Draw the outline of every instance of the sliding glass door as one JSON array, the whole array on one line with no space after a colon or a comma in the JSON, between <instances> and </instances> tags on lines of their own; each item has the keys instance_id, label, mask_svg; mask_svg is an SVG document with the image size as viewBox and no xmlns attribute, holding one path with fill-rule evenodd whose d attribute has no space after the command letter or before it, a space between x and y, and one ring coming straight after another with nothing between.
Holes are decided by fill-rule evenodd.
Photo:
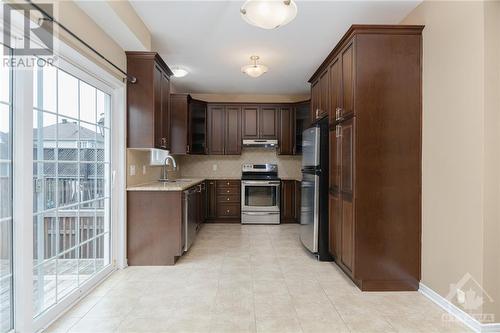
<instances>
[{"instance_id":1,"label":"sliding glass door","mask_svg":"<svg viewBox=\"0 0 500 333\"><path fill-rule=\"evenodd\" d=\"M37 316L56 304L62 299L78 290L82 284L110 264L110 156L111 152L110 125L110 95L74 76L56 67L46 66L38 68L34 71L33 142L33 295L34 315Z\"/></svg>"},{"instance_id":2,"label":"sliding glass door","mask_svg":"<svg viewBox=\"0 0 500 333\"><path fill-rule=\"evenodd\" d=\"M0 66L0 333L7 332L13 328L13 251L12 188L12 80L12 74L8 67L4 66ZM5 53L5 48L1 46L3 59L11 55Z\"/></svg>"}]
</instances>

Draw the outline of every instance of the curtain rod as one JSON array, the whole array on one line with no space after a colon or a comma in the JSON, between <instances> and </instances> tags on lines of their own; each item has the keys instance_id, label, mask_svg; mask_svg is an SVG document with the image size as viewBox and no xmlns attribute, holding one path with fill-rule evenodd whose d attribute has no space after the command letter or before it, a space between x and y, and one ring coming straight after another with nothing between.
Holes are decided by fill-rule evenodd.
<instances>
[{"instance_id":1,"label":"curtain rod","mask_svg":"<svg viewBox=\"0 0 500 333\"><path fill-rule=\"evenodd\" d=\"M42 13L47 19L56 24L73 37L93 52L98 56L124 75L126 80L131 83L136 83L137 79L135 76L130 75L116 65L95 49L86 42L79 37L68 28L61 23L56 20L44 10L30 0L28 0L29 4Z\"/></svg>"}]
</instances>

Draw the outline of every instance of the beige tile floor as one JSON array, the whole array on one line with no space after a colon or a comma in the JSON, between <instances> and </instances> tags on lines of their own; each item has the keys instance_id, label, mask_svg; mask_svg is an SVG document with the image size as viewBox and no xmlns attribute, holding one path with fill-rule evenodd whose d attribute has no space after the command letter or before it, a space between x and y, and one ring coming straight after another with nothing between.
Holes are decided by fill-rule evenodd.
<instances>
[{"instance_id":1,"label":"beige tile floor","mask_svg":"<svg viewBox=\"0 0 500 333\"><path fill-rule=\"evenodd\" d=\"M49 332L229 332L305 332L317 333L326 332L467 332L466 328L457 323L447 323L442 320L443 311L423 296L416 292L386 293L361 293L334 264L317 261L304 250L298 240L298 225L262 226L252 226L212 224L204 226L190 251L173 267L132 267L118 271L49 328Z\"/></svg>"}]
</instances>

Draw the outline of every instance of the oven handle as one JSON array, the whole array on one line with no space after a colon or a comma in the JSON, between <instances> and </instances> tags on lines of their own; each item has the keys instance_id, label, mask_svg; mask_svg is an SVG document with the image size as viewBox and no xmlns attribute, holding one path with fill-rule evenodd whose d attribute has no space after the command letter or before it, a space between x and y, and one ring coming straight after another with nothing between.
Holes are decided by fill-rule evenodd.
<instances>
[{"instance_id":1,"label":"oven handle","mask_svg":"<svg viewBox=\"0 0 500 333\"><path fill-rule=\"evenodd\" d=\"M258 215L256 216L263 215L276 215L280 213L278 212L242 212L243 215Z\"/></svg>"},{"instance_id":2,"label":"oven handle","mask_svg":"<svg viewBox=\"0 0 500 333\"><path fill-rule=\"evenodd\" d=\"M242 181L242 184L245 185L270 185L279 186L280 184L280 182L278 181Z\"/></svg>"}]
</instances>

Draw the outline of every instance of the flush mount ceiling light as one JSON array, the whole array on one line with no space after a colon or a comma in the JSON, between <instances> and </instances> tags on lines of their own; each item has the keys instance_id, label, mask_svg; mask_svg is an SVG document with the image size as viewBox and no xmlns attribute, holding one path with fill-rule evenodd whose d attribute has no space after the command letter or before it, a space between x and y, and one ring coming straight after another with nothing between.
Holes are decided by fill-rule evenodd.
<instances>
[{"instance_id":1,"label":"flush mount ceiling light","mask_svg":"<svg viewBox=\"0 0 500 333\"><path fill-rule=\"evenodd\" d=\"M287 24L295 18L297 14L297 6L293 0L247 0L243 5L240 10L241 15L244 20L250 24L265 29L274 29Z\"/></svg>"},{"instance_id":2,"label":"flush mount ceiling light","mask_svg":"<svg viewBox=\"0 0 500 333\"><path fill-rule=\"evenodd\" d=\"M189 72L185 69L178 67L174 67L173 69L172 67L172 72L174 76L174 77L179 78L185 77L188 73Z\"/></svg>"},{"instance_id":3,"label":"flush mount ceiling light","mask_svg":"<svg viewBox=\"0 0 500 333\"><path fill-rule=\"evenodd\" d=\"M259 59L259 56L251 56L250 59L253 63L248 65L244 66L241 68L242 72L250 76L251 77L256 78L260 76L268 71L268 67L264 65L257 64L257 60Z\"/></svg>"}]
</instances>

